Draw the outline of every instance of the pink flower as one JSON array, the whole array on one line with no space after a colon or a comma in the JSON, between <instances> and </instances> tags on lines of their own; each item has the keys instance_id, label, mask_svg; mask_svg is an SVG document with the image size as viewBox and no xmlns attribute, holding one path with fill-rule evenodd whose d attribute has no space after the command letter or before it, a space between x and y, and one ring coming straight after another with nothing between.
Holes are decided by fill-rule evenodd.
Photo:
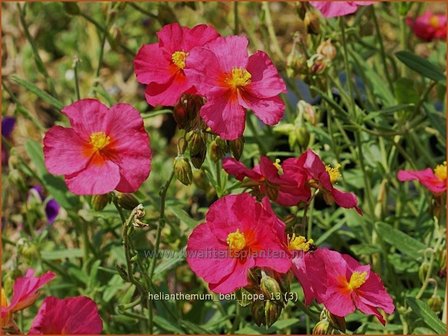
<instances>
[{"instance_id":1,"label":"pink flower","mask_svg":"<svg viewBox=\"0 0 448 336\"><path fill-rule=\"evenodd\" d=\"M96 304L90 298L82 296L60 299L50 296L45 299L32 323L29 334L33 335L38 334L101 334L103 327L102 322Z\"/></svg>"},{"instance_id":2,"label":"pink flower","mask_svg":"<svg viewBox=\"0 0 448 336\"><path fill-rule=\"evenodd\" d=\"M301 283L307 284L309 290L307 304L315 297L319 303L322 303L330 313L340 317L344 317L358 309L366 315L375 315L382 324L385 325L385 320L378 310L381 309L390 315L395 309L392 299L385 289L379 276L371 270L369 265L361 265L354 259L348 255L325 249L318 249L313 252L306 253L299 263L295 262L297 267L303 269L302 274L297 274Z\"/></svg>"},{"instance_id":3,"label":"pink flower","mask_svg":"<svg viewBox=\"0 0 448 336\"><path fill-rule=\"evenodd\" d=\"M286 92L286 86L266 53L259 51L249 57L247 48L248 42L247 38L243 36L230 36L217 38L205 47L192 50L185 68L185 73L200 93L206 97L207 102L201 109L200 114L208 126L223 139L230 140L236 139L242 135L245 127L245 113L247 109L251 109L261 121L268 125L273 125L279 122L284 113L284 103L278 94Z\"/></svg>"},{"instance_id":4,"label":"pink flower","mask_svg":"<svg viewBox=\"0 0 448 336\"><path fill-rule=\"evenodd\" d=\"M299 157L295 159L289 159L284 162L283 167L285 174L301 174L306 173L308 181L308 185L320 190L323 194L325 201L330 204L335 203L344 208L354 208L359 214L363 214L361 210L358 206L358 202L356 197L353 193L347 192L343 192L333 187L333 185L341 175L338 167L334 168L325 165L316 153L309 149Z\"/></svg>"},{"instance_id":5,"label":"pink flower","mask_svg":"<svg viewBox=\"0 0 448 336\"><path fill-rule=\"evenodd\" d=\"M285 235L284 224L280 225L279 220L273 213L271 209L265 207L266 203L260 203L248 194L224 196L213 204L206 215L205 223L201 224L194 229L188 240L187 247L187 261L191 268L198 276L203 278L214 292L226 294L248 285L248 273L251 268L258 267L268 268L280 273L284 273L288 271L291 265L288 251L284 248L283 239Z\"/></svg>"},{"instance_id":6,"label":"pink flower","mask_svg":"<svg viewBox=\"0 0 448 336\"><path fill-rule=\"evenodd\" d=\"M422 15L415 19L408 17L406 20L407 25L410 26L416 36L423 40L427 41L431 41L434 39L439 39L443 40L446 38L447 30L447 19L446 15L440 14L435 14L429 11L427 11Z\"/></svg>"},{"instance_id":7,"label":"pink flower","mask_svg":"<svg viewBox=\"0 0 448 336\"><path fill-rule=\"evenodd\" d=\"M49 172L56 175L64 175L69 190L76 194L104 194L114 190L127 193L135 192L147 178L150 172L151 152L149 145L149 137L145 130L142 119L138 111L130 105L121 103L108 108L97 100L93 99L83 99L65 107L62 111L69 118L72 128L66 128L59 126L52 127L46 134L44 140L44 149L45 163Z\"/></svg>"},{"instance_id":8,"label":"pink flower","mask_svg":"<svg viewBox=\"0 0 448 336\"><path fill-rule=\"evenodd\" d=\"M311 5L318 9L325 17L329 18L343 16L356 12L358 6L363 6L370 5L375 3L375 1L338 1L329 0L325 1L310 1Z\"/></svg>"},{"instance_id":9,"label":"pink flower","mask_svg":"<svg viewBox=\"0 0 448 336\"><path fill-rule=\"evenodd\" d=\"M191 82L185 75L184 70L190 51L197 46L202 46L220 36L213 28L204 24L198 25L191 29L186 27L182 27L177 23L165 25L157 35L160 42L156 43L143 45L138 52L134 61L135 73L139 82L143 84L147 84L145 95L146 99L149 104L154 106L158 105L173 106L176 104L183 93L194 93L195 91Z\"/></svg>"},{"instance_id":10,"label":"pink flower","mask_svg":"<svg viewBox=\"0 0 448 336\"><path fill-rule=\"evenodd\" d=\"M427 168L423 170L418 171L412 170L400 170L397 175L398 180L403 181L417 180L430 191L435 195L439 195L447 191L447 167L445 161L444 164L436 166L434 170Z\"/></svg>"},{"instance_id":11,"label":"pink flower","mask_svg":"<svg viewBox=\"0 0 448 336\"><path fill-rule=\"evenodd\" d=\"M2 288L1 313L0 326L7 326L11 320L12 313L22 310L32 305L37 299L39 294L38 292L45 284L54 279L55 275L53 272L48 272L39 277L34 277L34 269L28 269L25 276L17 278L14 283L13 290L13 294L9 305L7 304L7 300Z\"/></svg>"},{"instance_id":12,"label":"pink flower","mask_svg":"<svg viewBox=\"0 0 448 336\"><path fill-rule=\"evenodd\" d=\"M267 195L272 201L284 206L292 206L302 201L307 202L310 197L310 190L305 184L306 175L293 174L285 174L281 166L278 162L274 163L263 155L260 159L260 164L251 169L247 168L240 162L232 158L225 158L223 161L223 167L226 172L234 176L242 182L245 177L249 180L245 184L254 188L255 192L263 195Z\"/></svg>"}]
</instances>

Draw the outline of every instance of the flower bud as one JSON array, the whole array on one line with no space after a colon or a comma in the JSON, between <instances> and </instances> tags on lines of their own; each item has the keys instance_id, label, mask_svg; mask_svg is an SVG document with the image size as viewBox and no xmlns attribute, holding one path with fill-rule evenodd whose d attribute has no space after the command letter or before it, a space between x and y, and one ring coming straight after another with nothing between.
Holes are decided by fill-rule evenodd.
<instances>
[{"instance_id":1,"label":"flower bud","mask_svg":"<svg viewBox=\"0 0 448 336\"><path fill-rule=\"evenodd\" d=\"M307 29L310 34L316 34L316 35L320 33L320 19L318 14L314 11L308 11L305 15L304 22Z\"/></svg>"},{"instance_id":2,"label":"flower bud","mask_svg":"<svg viewBox=\"0 0 448 336\"><path fill-rule=\"evenodd\" d=\"M267 300L265 304L265 324L267 328L268 328L277 321L282 311L282 306L270 300Z\"/></svg>"},{"instance_id":3,"label":"flower bud","mask_svg":"<svg viewBox=\"0 0 448 336\"><path fill-rule=\"evenodd\" d=\"M185 185L190 185L192 182L192 169L190 163L190 161L186 158L182 156L178 156L174 161L174 174L177 180L178 180Z\"/></svg>"},{"instance_id":4,"label":"flower bud","mask_svg":"<svg viewBox=\"0 0 448 336\"><path fill-rule=\"evenodd\" d=\"M206 143L204 135L201 131L194 131L189 141L190 153L191 162L195 168L199 169L202 165L205 159L206 155Z\"/></svg>"},{"instance_id":5,"label":"flower bud","mask_svg":"<svg viewBox=\"0 0 448 336\"><path fill-rule=\"evenodd\" d=\"M326 60L323 56L319 54L315 54L307 61L307 65L309 69L312 74L320 74L324 72L327 66L327 64Z\"/></svg>"},{"instance_id":6,"label":"flower bud","mask_svg":"<svg viewBox=\"0 0 448 336\"><path fill-rule=\"evenodd\" d=\"M266 185L265 190L266 194L270 200L275 201L277 200L278 196L278 187L273 185L267 184Z\"/></svg>"},{"instance_id":7,"label":"flower bud","mask_svg":"<svg viewBox=\"0 0 448 336\"><path fill-rule=\"evenodd\" d=\"M105 207L111 200L110 194L102 194L100 195L93 195L91 200L91 204L94 210L96 211L100 211L104 209Z\"/></svg>"},{"instance_id":8,"label":"flower bud","mask_svg":"<svg viewBox=\"0 0 448 336\"><path fill-rule=\"evenodd\" d=\"M300 146L304 148L307 148L310 138L310 135L306 127L302 126L295 129L295 137Z\"/></svg>"},{"instance_id":9,"label":"flower bud","mask_svg":"<svg viewBox=\"0 0 448 336\"><path fill-rule=\"evenodd\" d=\"M314 107L310 104L303 100L300 100L297 105L297 110L298 108L299 115L303 115L305 119L309 122L314 126L317 124L317 118L316 113Z\"/></svg>"},{"instance_id":10,"label":"flower bud","mask_svg":"<svg viewBox=\"0 0 448 336\"><path fill-rule=\"evenodd\" d=\"M255 322L259 327L265 323L265 305L264 301L260 300L256 300L255 302L254 300L251 306L251 312Z\"/></svg>"},{"instance_id":11,"label":"flower bud","mask_svg":"<svg viewBox=\"0 0 448 336\"><path fill-rule=\"evenodd\" d=\"M40 252L36 245L32 243L28 243L28 244L23 245L20 251L21 255L27 259L30 260L38 259L40 256Z\"/></svg>"},{"instance_id":12,"label":"flower bud","mask_svg":"<svg viewBox=\"0 0 448 336\"><path fill-rule=\"evenodd\" d=\"M223 150L224 146L222 144L222 140L219 138L217 138L211 142L210 147L210 158L215 162L217 162L222 159L226 152L227 151Z\"/></svg>"},{"instance_id":13,"label":"flower bud","mask_svg":"<svg viewBox=\"0 0 448 336\"><path fill-rule=\"evenodd\" d=\"M336 56L336 49L333 44L332 44L330 39L327 40L322 42L317 49L317 53L321 55L329 61L332 61Z\"/></svg>"},{"instance_id":14,"label":"flower bud","mask_svg":"<svg viewBox=\"0 0 448 336\"><path fill-rule=\"evenodd\" d=\"M435 313L439 313L442 310L443 306L443 300L439 297L434 295L429 299L428 299L427 303L431 310L435 312Z\"/></svg>"},{"instance_id":15,"label":"flower bud","mask_svg":"<svg viewBox=\"0 0 448 336\"><path fill-rule=\"evenodd\" d=\"M279 283L273 278L269 276L263 271L262 272L262 277L260 283L260 288L265 296L267 298L272 300L277 301L282 299L282 292Z\"/></svg>"},{"instance_id":16,"label":"flower bud","mask_svg":"<svg viewBox=\"0 0 448 336\"><path fill-rule=\"evenodd\" d=\"M346 328L345 318L344 317L340 317L333 314L326 309L324 309L324 311L325 315L329 322L331 326L332 327L343 332L345 332Z\"/></svg>"},{"instance_id":17,"label":"flower bud","mask_svg":"<svg viewBox=\"0 0 448 336\"><path fill-rule=\"evenodd\" d=\"M180 129L186 129L187 131L193 129L198 124L199 120L199 111L204 103L202 96L188 94L184 94L174 108L173 111L174 118Z\"/></svg>"},{"instance_id":18,"label":"flower bud","mask_svg":"<svg viewBox=\"0 0 448 336\"><path fill-rule=\"evenodd\" d=\"M426 261L424 261L419 268L419 269L418 273L420 281L423 283L425 282L427 274L429 270L429 263Z\"/></svg>"},{"instance_id":19,"label":"flower bud","mask_svg":"<svg viewBox=\"0 0 448 336\"><path fill-rule=\"evenodd\" d=\"M116 195L118 203L121 207L127 210L132 210L137 207L140 203L136 197L133 194L129 193L123 193L117 192Z\"/></svg>"},{"instance_id":20,"label":"flower bud","mask_svg":"<svg viewBox=\"0 0 448 336\"><path fill-rule=\"evenodd\" d=\"M331 329L329 321L325 319L324 319L320 321L314 326L312 333L314 335L326 335L330 333L330 329Z\"/></svg>"},{"instance_id":21,"label":"flower bud","mask_svg":"<svg viewBox=\"0 0 448 336\"><path fill-rule=\"evenodd\" d=\"M239 160L242 154L244 149L244 145L245 141L244 142L244 137L241 137L237 139L232 141L229 141L229 144L230 150L232 154L236 160Z\"/></svg>"}]
</instances>

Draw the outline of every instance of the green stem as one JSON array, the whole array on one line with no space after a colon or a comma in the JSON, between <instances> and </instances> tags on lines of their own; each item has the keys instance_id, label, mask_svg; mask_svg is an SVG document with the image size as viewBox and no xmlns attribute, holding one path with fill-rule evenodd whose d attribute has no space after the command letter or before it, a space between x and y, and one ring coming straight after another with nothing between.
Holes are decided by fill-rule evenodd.
<instances>
[{"instance_id":1,"label":"green stem","mask_svg":"<svg viewBox=\"0 0 448 336\"><path fill-rule=\"evenodd\" d=\"M351 113L355 122L358 123L359 116L355 104L355 100L354 100L352 84L348 58L348 52L344 21L342 16L339 21L341 32L343 50L343 54L344 64L346 75L346 80L349 92L350 110ZM364 182L367 202L368 202L369 210L371 215L374 216L374 204L371 191L370 182L368 178L365 166L362 150L361 136L360 132L357 127L354 131L355 140L358 151L358 156L359 162L363 175Z\"/></svg>"},{"instance_id":2,"label":"green stem","mask_svg":"<svg viewBox=\"0 0 448 336\"><path fill-rule=\"evenodd\" d=\"M371 8L374 23L376 32L377 34L377 38L380 48L380 53L384 70L384 72L388 82L390 90L394 93L394 88L392 82L389 71L388 71L386 55L382 37L381 34L380 28L376 14L374 6L370 6Z\"/></svg>"},{"instance_id":3,"label":"green stem","mask_svg":"<svg viewBox=\"0 0 448 336\"><path fill-rule=\"evenodd\" d=\"M77 57L75 57L74 64L74 70L75 88L77 100L80 100L80 92L79 83L78 70L79 58Z\"/></svg>"},{"instance_id":4,"label":"green stem","mask_svg":"<svg viewBox=\"0 0 448 336\"><path fill-rule=\"evenodd\" d=\"M234 34L237 35L239 34L239 23L238 6L238 1L234 1L234 7L233 5L234 15Z\"/></svg>"},{"instance_id":5,"label":"green stem","mask_svg":"<svg viewBox=\"0 0 448 336\"><path fill-rule=\"evenodd\" d=\"M262 10L264 11L265 21L266 26L268 30L269 37L271 41L271 45L273 50L281 60L285 60L285 56L283 54L277 38L275 32L274 26L271 15L269 7L269 1L265 2L262 2Z\"/></svg>"},{"instance_id":6,"label":"green stem","mask_svg":"<svg viewBox=\"0 0 448 336\"><path fill-rule=\"evenodd\" d=\"M254 124L252 119L251 116L247 116L246 120L249 127L252 132L256 142L259 148L261 154L264 155L267 153L267 150L264 143L259 138L258 132L255 125Z\"/></svg>"}]
</instances>

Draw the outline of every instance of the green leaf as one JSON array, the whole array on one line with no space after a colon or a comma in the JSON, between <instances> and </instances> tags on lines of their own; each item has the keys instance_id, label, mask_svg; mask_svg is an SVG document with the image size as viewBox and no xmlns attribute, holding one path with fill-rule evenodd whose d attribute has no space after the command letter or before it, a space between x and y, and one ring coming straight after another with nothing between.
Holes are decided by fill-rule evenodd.
<instances>
[{"instance_id":1,"label":"green leaf","mask_svg":"<svg viewBox=\"0 0 448 336\"><path fill-rule=\"evenodd\" d=\"M196 227L199 222L188 215L188 213L179 206L170 206L168 209L182 222L186 224L191 228L192 228Z\"/></svg>"},{"instance_id":2,"label":"green leaf","mask_svg":"<svg viewBox=\"0 0 448 336\"><path fill-rule=\"evenodd\" d=\"M420 74L425 77L433 80L439 82L445 82L445 76L442 70L431 62L408 51L400 51L395 53L396 57L409 68Z\"/></svg>"},{"instance_id":3,"label":"green leaf","mask_svg":"<svg viewBox=\"0 0 448 336\"><path fill-rule=\"evenodd\" d=\"M25 88L57 109L60 110L64 107L64 104L57 99L46 92L42 90L32 83L29 82L14 75L12 75L11 80L17 84Z\"/></svg>"},{"instance_id":4,"label":"green leaf","mask_svg":"<svg viewBox=\"0 0 448 336\"><path fill-rule=\"evenodd\" d=\"M47 170L45 166L43 153L41 144L33 140L28 140L25 144L25 149L28 155L33 163L36 167L36 171L39 177L42 178L47 172Z\"/></svg>"},{"instance_id":5,"label":"green leaf","mask_svg":"<svg viewBox=\"0 0 448 336\"><path fill-rule=\"evenodd\" d=\"M392 245L398 249L403 253L416 260L420 258L422 254L422 251L426 249L426 245L419 241L385 223L380 222L376 224L376 230L379 236L385 241Z\"/></svg>"},{"instance_id":6,"label":"green leaf","mask_svg":"<svg viewBox=\"0 0 448 336\"><path fill-rule=\"evenodd\" d=\"M42 250L41 255L44 260L58 260L68 258L79 258L83 256L83 252L82 250L77 248L72 248L74 249L69 249L50 251L43 251Z\"/></svg>"},{"instance_id":7,"label":"green leaf","mask_svg":"<svg viewBox=\"0 0 448 336\"><path fill-rule=\"evenodd\" d=\"M154 318L154 323L160 328L164 331L172 333L183 334L184 334L184 331L176 327L174 324L163 318L159 315L155 315Z\"/></svg>"},{"instance_id":8,"label":"green leaf","mask_svg":"<svg viewBox=\"0 0 448 336\"><path fill-rule=\"evenodd\" d=\"M429 307L426 303L418 299L411 297L407 297L407 301L409 305L415 314L423 320L427 326L428 326L438 334L447 334L447 327L435 314Z\"/></svg>"},{"instance_id":9,"label":"green leaf","mask_svg":"<svg viewBox=\"0 0 448 336\"><path fill-rule=\"evenodd\" d=\"M396 97L399 104L412 103L416 104L419 100L419 95L414 85L415 81L408 78L400 78L393 83L395 90Z\"/></svg>"}]
</instances>

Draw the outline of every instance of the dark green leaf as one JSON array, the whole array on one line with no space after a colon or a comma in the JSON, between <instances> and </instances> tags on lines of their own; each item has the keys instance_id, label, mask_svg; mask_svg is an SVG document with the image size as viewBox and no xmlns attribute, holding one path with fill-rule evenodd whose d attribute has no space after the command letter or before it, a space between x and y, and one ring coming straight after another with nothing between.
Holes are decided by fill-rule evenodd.
<instances>
[{"instance_id":1,"label":"dark green leaf","mask_svg":"<svg viewBox=\"0 0 448 336\"><path fill-rule=\"evenodd\" d=\"M425 323L429 327L433 330L438 334L447 334L447 327L435 314L429 307L426 303L418 299L412 297L408 297L407 300L409 305L415 314L422 319Z\"/></svg>"},{"instance_id":2,"label":"dark green leaf","mask_svg":"<svg viewBox=\"0 0 448 336\"><path fill-rule=\"evenodd\" d=\"M445 82L445 76L442 70L434 64L423 58L418 56L411 52L407 51L400 51L395 53L396 57L403 63L408 67L413 70L425 77L433 80L439 82Z\"/></svg>"}]
</instances>

